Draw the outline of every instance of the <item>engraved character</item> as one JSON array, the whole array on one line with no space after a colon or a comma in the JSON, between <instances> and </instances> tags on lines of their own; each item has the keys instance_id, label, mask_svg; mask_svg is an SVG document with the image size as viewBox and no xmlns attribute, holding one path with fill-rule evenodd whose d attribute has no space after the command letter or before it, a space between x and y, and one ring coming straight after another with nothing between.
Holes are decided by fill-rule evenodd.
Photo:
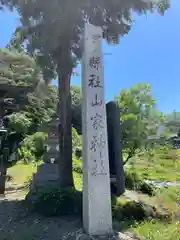
<instances>
[{"instance_id":1,"label":"engraved character","mask_svg":"<svg viewBox=\"0 0 180 240\"><path fill-rule=\"evenodd\" d=\"M93 56L89 61L89 65L90 67L95 69L98 70L99 70L101 61L100 62L100 57L95 57Z\"/></svg>"},{"instance_id":2,"label":"engraved character","mask_svg":"<svg viewBox=\"0 0 180 240\"><path fill-rule=\"evenodd\" d=\"M93 106L91 107L97 106L101 106L102 104L102 100L98 100L98 96L99 95L95 94L95 101L94 102L92 101L91 105Z\"/></svg>"},{"instance_id":3,"label":"engraved character","mask_svg":"<svg viewBox=\"0 0 180 240\"><path fill-rule=\"evenodd\" d=\"M94 75L96 74L91 74L89 80L89 87L90 87L94 88L92 87L96 88L98 87L101 88L103 87L101 86L99 76Z\"/></svg>"},{"instance_id":4,"label":"engraved character","mask_svg":"<svg viewBox=\"0 0 180 240\"><path fill-rule=\"evenodd\" d=\"M98 130L100 127L102 130L103 126L103 123L102 116L97 113L96 114L94 117L91 117L92 125L92 127L96 130Z\"/></svg>"}]
</instances>

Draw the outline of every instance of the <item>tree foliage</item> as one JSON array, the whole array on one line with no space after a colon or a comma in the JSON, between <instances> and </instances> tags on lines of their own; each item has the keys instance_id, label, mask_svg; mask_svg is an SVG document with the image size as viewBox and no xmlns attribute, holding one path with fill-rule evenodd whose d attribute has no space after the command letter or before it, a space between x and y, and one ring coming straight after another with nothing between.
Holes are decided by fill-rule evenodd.
<instances>
[{"instance_id":1,"label":"tree foliage","mask_svg":"<svg viewBox=\"0 0 180 240\"><path fill-rule=\"evenodd\" d=\"M82 150L82 138L77 132L75 128L72 128L72 141L73 153L76 154L76 151L81 150Z\"/></svg>"},{"instance_id":2,"label":"tree foliage","mask_svg":"<svg viewBox=\"0 0 180 240\"><path fill-rule=\"evenodd\" d=\"M75 129L76 129L79 134L82 134L82 110L81 106L82 96L81 88L78 86L72 86L71 89L72 105L72 124Z\"/></svg>"},{"instance_id":3,"label":"tree foliage","mask_svg":"<svg viewBox=\"0 0 180 240\"><path fill-rule=\"evenodd\" d=\"M61 125L60 140L59 179L62 186L72 186L73 182L72 171L72 143L71 120L71 104L70 81L73 69L77 61L81 59L83 51L82 42L85 21L97 26L103 27L103 36L110 43L118 43L119 36L127 34L131 28L133 22L131 16L132 10L140 14L146 13L148 11L153 11L156 7L162 14L168 6L169 7L166 0L151 1L137 0L121 0L111 1L107 0L103 1L91 0L65 0L53 0L49 5L49 1L39 0L20 0L7 0L3 1L1 0L1 4L5 3L9 7L15 7L19 13L22 26L19 29L22 36L17 39L22 42L26 40L27 52L35 57L38 65L42 67L45 81L49 82L57 73L59 82L60 106L60 119Z\"/></svg>"},{"instance_id":4,"label":"tree foliage","mask_svg":"<svg viewBox=\"0 0 180 240\"><path fill-rule=\"evenodd\" d=\"M37 160L40 158L41 158L45 151L45 142L47 138L47 134L43 132L37 132L34 134L30 135L25 138L21 146L18 150L19 156L21 160L23 160L28 163L29 161L33 160Z\"/></svg>"},{"instance_id":5,"label":"tree foliage","mask_svg":"<svg viewBox=\"0 0 180 240\"><path fill-rule=\"evenodd\" d=\"M146 84L139 84L127 89L123 89L120 94L116 99L121 111L121 120L122 134L123 146L127 153L127 158L125 161L125 163L135 154L136 150L140 148L145 145L147 141L149 136L156 132L157 125L161 119L161 115L157 115L157 110L155 110L155 105L156 103L152 95L151 85Z\"/></svg>"},{"instance_id":6,"label":"tree foliage","mask_svg":"<svg viewBox=\"0 0 180 240\"><path fill-rule=\"evenodd\" d=\"M8 116L7 115L8 121L8 130L11 132L15 132L24 134L28 133L30 128L31 128L32 124L32 118L30 118L28 117L26 112L16 112L18 113L13 113Z\"/></svg>"},{"instance_id":7,"label":"tree foliage","mask_svg":"<svg viewBox=\"0 0 180 240\"><path fill-rule=\"evenodd\" d=\"M19 148L23 140L27 135L35 133L38 129L41 124L50 120L52 116L56 113L57 107L58 96L57 95L57 87L48 87L47 91L47 95L42 99L37 95L36 91L36 87L41 80L42 82L42 76L40 68L37 65L34 59L23 52L21 54L14 49L0 49L0 58L1 62L0 71L0 90L2 85L6 84L8 90L8 86L14 86L13 94L11 98L4 97L1 102L5 108L5 111L2 113L5 127L8 129L8 134L7 138L3 143L1 147L3 148L5 147L9 149L9 155L10 155ZM32 88L27 89L32 91L26 94L27 95L20 96L18 90L31 86ZM6 108L7 103L8 105L8 111Z\"/></svg>"},{"instance_id":8,"label":"tree foliage","mask_svg":"<svg viewBox=\"0 0 180 240\"><path fill-rule=\"evenodd\" d=\"M35 1L33 0L26 1L26 0L17 1L11 0L1 0L1 6L5 5L9 7L13 7L17 10L21 17L20 19L22 26L18 27L11 44L17 48L20 46L17 42L21 43L25 40L28 40L27 47L28 52L35 54L39 63L42 67L47 78L51 80L60 58L62 56L63 48L66 47L66 53L68 56L68 48L73 52L71 65L72 67L75 59L81 59L82 55L82 47L81 42L84 29L84 21L88 21L90 23L103 28L104 32L104 38L108 40L109 43L117 43L120 36L127 34L131 28L133 21L131 16L132 14L132 10L138 14L143 14L149 11L153 12L156 8L160 14L163 14L169 6L169 2L166 0L151 0L147 1L141 0L132 0L128 1L124 0L117 0L112 2L107 0L103 1L76 0L76 5L73 0L61 1L53 0L50 5L48 1L40 0ZM60 68L64 67L62 64Z\"/></svg>"},{"instance_id":9,"label":"tree foliage","mask_svg":"<svg viewBox=\"0 0 180 240\"><path fill-rule=\"evenodd\" d=\"M54 86L49 86L46 92L46 94L43 98L39 98L39 96L35 93L37 92L29 93L28 96L27 103L25 107L25 110L30 118L32 118L34 123L35 124L39 126L46 122L49 122L54 115L57 115L58 95L58 89Z\"/></svg>"},{"instance_id":10,"label":"tree foliage","mask_svg":"<svg viewBox=\"0 0 180 240\"><path fill-rule=\"evenodd\" d=\"M1 48L0 51L0 84L3 83L18 86L30 86L35 87L39 83L42 78L42 74L40 69L37 65L34 59L24 53L20 53L15 50L10 50Z\"/></svg>"},{"instance_id":11,"label":"tree foliage","mask_svg":"<svg viewBox=\"0 0 180 240\"><path fill-rule=\"evenodd\" d=\"M8 101L9 105L13 104L17 106L17 111L22 110L18 113L14 112L11 115L11 111L4 114L8 116L8 125L13 131L22 132L26 133L32 124L36 124L39 125L43 122L49 121L52 115L56 113L58 97L57 94L58 92L56 87L49 86L47 90L47 95L43 99L38 96L35 90L39 82L43 81L42 74L40 69L33 58L24 53L18 53L16 50L0 49L0 58L1 62L0 71L0 84L6 84L16 86L17 90L23 86L33 86L34 92L29 93L25 96L23 96L23 105L19 104L22 102L20 95L15 93L11 99L6 99L6 97L3 99L4 103Z\"/></svg>"}]
</instances>

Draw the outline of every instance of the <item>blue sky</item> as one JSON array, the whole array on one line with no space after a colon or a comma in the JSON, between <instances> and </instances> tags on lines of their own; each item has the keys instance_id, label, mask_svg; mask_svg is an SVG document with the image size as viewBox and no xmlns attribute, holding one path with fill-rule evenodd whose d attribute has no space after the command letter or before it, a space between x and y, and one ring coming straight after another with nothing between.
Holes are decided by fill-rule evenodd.
<instances>
[{"instance_id":1,"label":"blue sky","mask_svg":"<svg viewBox=\"0 0 180 240\"><path fill-rule=\"evenodd\" d=\"M136 16L134 17L136 21L128 35L122 38L119 45L115 46L109 46L104 42L103 47L104 53L111 53L111 55L104 55L105 77L105 92L106 100L110 100L114 98L115 95L119 95L121 88L128 88L138 83L147 83L152 85L153 94L157 102L158 109L167 113L173 111L173 108L180 112L180 28L179 24L180 20L180 0L172 0L172 7L166 13L164 17L162 17L157 14L150 14L147 16ZM6 12L0 12L0 30L1 34L0 41L0 47L4 47L10 39L15 28L18 24L18 16L12 13ZM74 77L72 80L72 84L77 85L81 84L81 77ZM79 74L81 72L80 65L78 69Z\"/></svg>"}]
</instances>

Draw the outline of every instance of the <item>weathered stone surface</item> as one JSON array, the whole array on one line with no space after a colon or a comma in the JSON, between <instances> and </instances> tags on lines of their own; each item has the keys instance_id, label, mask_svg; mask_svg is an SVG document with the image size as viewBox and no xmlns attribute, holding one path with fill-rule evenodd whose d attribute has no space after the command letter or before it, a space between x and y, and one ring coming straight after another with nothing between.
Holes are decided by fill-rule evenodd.
<instances>
[{"instance_id":1,"label":"weathered stone surface","mask_svg":"<svg viewBox=\"0 0 180 240\"><path fill-rule=\"evenodd\" d=\"M37 173L34 174L33 177L32 181L30 185L30 190L32 190L32 191L37 187L42 186L53 183L58 181L58 166L57 164L45 163L38 168Z\"/></svg>"},{"instance_id":2,"label":"weathered stone surface","mask_svg":"<svg viewBox=\"0 0 180 240\"><path fill-rule=\"evenodd\" d=\"M108 153L107 136L106 114L104 94L104 84L103 67L101 43L102 41L102 29L88 24L87 23L85 33L85 49L83 69L82 88L83 86L83 98L82 107L83 119L82 123L83 131L83 224L86 231L87 232L92 235L106 234L112 232L112 220L111 205L110 188L109 165Z\"/></svg>"},{"instance_id":3,"label":"weathered stone surface","mask_svg":"<svg viewBox=\"0 0 180 240\"><path fill-rule=\"evenodd\" d=\"M62 238L62 240L140 240L140 239L133 236L132 234L128 233L114 232L110 235L106 235L96 236L89 235L85 233L84 232L81 228L80 230L72 232L65 234Z\"/></svg>"},{"instance_id":4,"label":"weathered stone surface","mask_svg":"<svg viewBox=\"0 0 180 240\"><path fill-rule=\"evenodd\" d=\"M57 159L59 155L59 139L58 135L59 131L59 119L57 118L55 119L54 119L46 125L45 125L38 130L46 132L48 133L48 137L46 142L47 146L46 151L43 157L44 162L49 163L55 162Z\"/></svg>"}]
</instances>

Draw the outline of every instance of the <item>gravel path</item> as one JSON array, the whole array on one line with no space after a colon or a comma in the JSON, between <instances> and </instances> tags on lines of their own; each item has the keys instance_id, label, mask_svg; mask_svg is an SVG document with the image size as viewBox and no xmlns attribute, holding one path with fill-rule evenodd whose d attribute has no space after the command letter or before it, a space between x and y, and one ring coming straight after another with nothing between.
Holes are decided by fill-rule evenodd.
<instances>
[{"instance_id":1,"label":"gravel path","mask_svg":"<svg viewBox=\"0 0 180 240\"><path fill-rule=\"evenodd\" d=\"M41 216L34 214L29 214L23 202L24 197L23 192L19 191L20 192L14 192L8 193L4 199L0 199L0 239L3 240L58 240L62 240L64 235L67 235L69 232L76 231L81 228L80 220L67 218L69 219L53 218L44 218Z\"/></svg>"},{"instance_id":2,"label":"gravel path","mask_svg":"<svg viewBox=\"0 0 180 240\"><path fill-rule=\"evenodd\" d=\"M82 225L80 220L72 218L45 218L41 216L34 214L29 214L27 210L23 201L24 197L24 191L8 191L5 197L0 199L0 240L135 240L126 234L118 233L113 237L109 237L93 238L83 234L81 227Z\"/></svg>"}]
</instances>

